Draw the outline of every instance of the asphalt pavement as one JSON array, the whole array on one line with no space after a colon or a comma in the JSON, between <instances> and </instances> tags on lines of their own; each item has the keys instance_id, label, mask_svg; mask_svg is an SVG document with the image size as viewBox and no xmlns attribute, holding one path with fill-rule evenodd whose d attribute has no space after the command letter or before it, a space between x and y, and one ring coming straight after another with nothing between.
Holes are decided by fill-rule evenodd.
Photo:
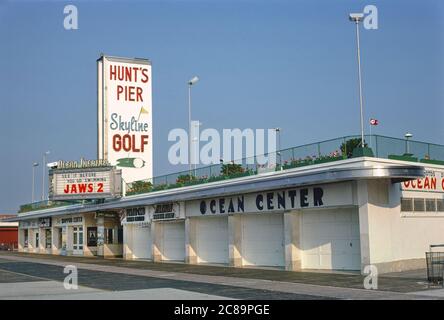
<instances>
[{"instance_id":1,"label":"asphalt pavement","mask_svg":"<svg viewBox=\"0 0 444 320\"><path fill-rule=\"evenodd\" d=\"M0 299L113 299L136 300L147 299L200 300L213 299L272 300L364 299L438 299L444 297L442 289L430 289L425 281L422 270L381 276L378 279L378 290L367 290L363 288L363 275L348 273L290 272L281 270L234 268L223 266L206 266L175 263L156 263L144 261L129 261L121 259L109 259L1 252L0 257ZM66 265L76 266L78 288L67 290L63 285L68 274L63 272Z\"/></svg>"}]
</instances>

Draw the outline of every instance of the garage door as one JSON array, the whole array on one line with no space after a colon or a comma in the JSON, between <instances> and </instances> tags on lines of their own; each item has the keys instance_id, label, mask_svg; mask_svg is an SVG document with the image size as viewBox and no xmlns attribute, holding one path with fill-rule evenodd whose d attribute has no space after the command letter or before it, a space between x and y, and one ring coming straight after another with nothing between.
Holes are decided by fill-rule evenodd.
<instances>
[{"instance_id":1,"label":"garage door","mask_svg":"<svg viewBox=\"0 0 444 320\"><path fill-rule=\"evenodd\" d=\"M184 222L175 222L173 223L163 223L163 247L162 245L163 253L163 260L167 260L182 261L185 259L185 227Z\"/></svg>"},{"instance_id":2,"label":"garage door","mask_svg":"<svg viewBox=\"0 0 444 320\"><path fill-rule=\"evenodd\" d=\"M133 254L133 258L138 259L152 259L152 247L151 228L148 224L147 226L143 225L144 226L133 225L132 228L132 242L133 246L132 250Z\"/></svg>"},{"instance_id":3,"label":"garage door","mask_svg":"<svg viewBox=\"0 0 444 320\"><path fill-rule=\"evenodd\" d=\"M284 233L283 222L283 214L258 214L256 215L248 215L242 217L242 245L243 261L244 265L265 266L285 266L284 249L284 241L283 237Z\"/></svg>"},{"instance_id":4,"label":"garage door","mask_svg":"<svg viewBox=\"0 0 444 320\"><path fill-rule=\"evenodd\" d=\"M303 251L302 258L302 268L317 269L359 270L360 270L360 245L358 212L354 209L343 209L339 210L329 210L314 212L307 212L303 214L302 221L302 247Z\"/></svg>"},{"instance_id":5,"label":"garage door","mask_svg":"<svg viewBox=\"0 0 444 320\"><path fill-rule=\"evenodd\" d=\"M197 224L196 240L197 244L196 252L197 254L199 263L228 263L229 259L228 246L229 248L228 237L228 217L212 217L210 218L199 218Z\"/></svg>"}]
</instances>

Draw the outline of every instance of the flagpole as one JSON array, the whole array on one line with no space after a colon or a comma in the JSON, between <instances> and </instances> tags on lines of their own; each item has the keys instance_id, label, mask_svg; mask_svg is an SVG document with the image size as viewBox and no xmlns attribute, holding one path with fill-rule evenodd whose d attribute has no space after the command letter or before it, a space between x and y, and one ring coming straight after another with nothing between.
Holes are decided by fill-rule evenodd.
<instances>
[{"instance_id":1,"label":"flagpole","mask_svg":"<svg viewBox=\"0 0 444 320\"><path fill-rule=\"evenodd\" d=\"M369 125L370 137L369 136L370 140L370 148L372 148L372 126L371 121L370 119Z\"/></svg>"}]
</instances>

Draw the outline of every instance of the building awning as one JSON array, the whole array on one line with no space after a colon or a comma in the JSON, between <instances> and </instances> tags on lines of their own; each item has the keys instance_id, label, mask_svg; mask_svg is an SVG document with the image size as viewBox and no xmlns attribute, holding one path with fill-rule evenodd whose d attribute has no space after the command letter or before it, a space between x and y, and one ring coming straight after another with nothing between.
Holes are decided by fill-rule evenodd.
<instances>
[{"instance_id":1,"label":"building awning","mask_svg":"<svg viewBox=\"0 0 444 320\"><path fill-rule=\"evenodd\" d=\"M232 194L249 193L261 191L282 189L303 186L368 179L390 179L393 183L420 178L424 176L424 167L420 165L410 165L402 161L363 157L354 159L348 159L340 161L274 172L265 173L258 175L223 181L219 181L205 184L147 193L129 196L100 204L87 205L83 204L46 209L20 214L14 218L7 219L4 221L17 221L63 215L121 209L129 207L151 205L168 202L188 201Z\"/></svg>"}]
</instances>

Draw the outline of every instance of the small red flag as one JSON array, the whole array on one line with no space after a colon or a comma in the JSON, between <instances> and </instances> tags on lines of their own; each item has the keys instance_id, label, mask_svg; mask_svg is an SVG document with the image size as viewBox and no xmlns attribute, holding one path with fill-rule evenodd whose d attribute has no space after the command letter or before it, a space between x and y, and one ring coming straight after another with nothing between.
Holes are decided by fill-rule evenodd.
<instances>
[{"instance_id":1,"label":"small red flag","mask_svg":"<svg viewBox=\"0 0 444 320\"><path fill-rule=\"evenodd\" d=\"M379 124L377 123L379 123L377 119L375 119L371 118L370 121L370 125L371 125L375 126Z\"/></svg>"}]
</instances>

